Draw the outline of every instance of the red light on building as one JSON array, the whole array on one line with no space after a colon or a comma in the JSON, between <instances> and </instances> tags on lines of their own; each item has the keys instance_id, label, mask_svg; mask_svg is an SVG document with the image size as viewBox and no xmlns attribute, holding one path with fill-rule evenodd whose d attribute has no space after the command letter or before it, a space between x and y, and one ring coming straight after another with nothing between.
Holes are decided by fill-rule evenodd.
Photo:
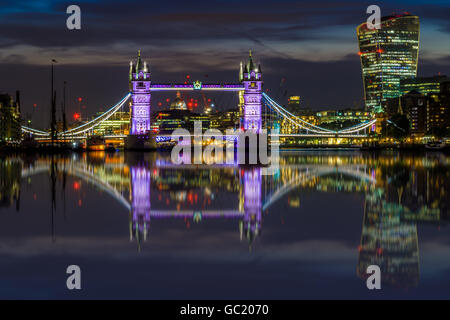
<instances>
[{"instance_id":1,"label":"red light on building","mask_svg":"<svg viewBox=\"0 0 450 320\"><path fill-rule=\"evenodd\" d=\"M82 102L83 99L80 97L78 98L78 102Z\"/></svg>"},{"instance_id":2,"label":"red light on building","mask_svg":"<svg viewBox=\"0 0 450 320\"><path fill-rule=\"evenodd\" d=\"M36 108L37 106L36 102L34 105L33 103L33 107Z\"/></svg>"},{"instance_id":3,"label":"red light on building","mask_svg":"<svg viewBox=\"0 0 450 320\"><path fill-rule=\"evenodd\" d=\"M160 102L158 102L158 106L162 106L162 103Z\"/></svg>"},{"instance_id":4,"label":"red light on building","mask_svg":"<svg viewBox=\"0 0 450 320\"><path fill-rule=\"evenodd\" d=\"M80 186L81 187L79 182L75 181L73 184L73 189L76 191L80 190Z\"/></svg>"},{"instance_id":5,"label":"red light on building","mask_svg":"<svg viewBox=\"0 0 450 320\"><path fill-rule=\"evenodd\" d=\"M77 122L80 118L80 114L78 113L74 113L73 117Z\"/></svg>"},{"instance_id":6,"label":"red light on building","mask_svg":"<svg viewBox=\"0 0 450 320\"><path fill-rule=\"evenodd\" d=\"M196 103L195 102L194 107L198 107L198 103Z\"/></svg>"},{"instance_id":7,"label":"red light on building","mask_svg":"<svg viewBox=\"0 0 450 320\"><path fill-rule=\"evenodd\" d=\"M362 54L361 50L360 52L359 50L358 55L361 56Z\"/></svg>"},{"instance_id":8,"label":"red light on building","mask_svg":"<svg viewBox=\"0 0 450 320\"><path fill-rule=\"evenodd\" d=\"M190 75L187 75L186 78L189 79L190 79Z\"/></svg>"},{"instance_id":9,"label":"red light on building","mask_svg":"<svg viewBox=\"0 0 450 320\"><path fill-rule=\"evenodd\" d=\"M167 97L166 102L169 103L170 101L169 97L168 99Z\"/></svg>"}]
</instances>

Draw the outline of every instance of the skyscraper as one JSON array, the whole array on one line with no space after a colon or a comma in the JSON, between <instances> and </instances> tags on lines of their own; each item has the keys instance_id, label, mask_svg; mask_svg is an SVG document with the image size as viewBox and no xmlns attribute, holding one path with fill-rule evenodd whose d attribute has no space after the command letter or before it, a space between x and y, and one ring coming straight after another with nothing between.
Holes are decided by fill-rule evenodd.
<instances>
[{"instance_id":1,"label":"skyscraper","mask_svg":"<svg viewBox=\"0 0 450 320\"><path fill-rule=\"evenodd\" d=\"M362 70L365 99L366 106L370 111L377 112L382 112L386 103L386 99L400 96L400 80L403 79L416 77L417 73L417 69L419 45L419 17L407 14L382 17L379 29L369 29L366 22L357 27L357 33Z\"/></svg>"}]
</instances>

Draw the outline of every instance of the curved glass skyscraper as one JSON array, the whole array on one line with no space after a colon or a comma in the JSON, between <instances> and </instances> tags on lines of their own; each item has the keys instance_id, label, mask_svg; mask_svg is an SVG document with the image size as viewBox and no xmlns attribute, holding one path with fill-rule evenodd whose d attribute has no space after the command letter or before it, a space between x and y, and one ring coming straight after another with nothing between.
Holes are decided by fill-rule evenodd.
<instances>
[{"instance_id":1,"label":"curved glass skyscraper","mask_svg":"<svg viewBox=\"0 0 450 320\"><path fill-rule=\"evenodd\" d=\"M416 77L417 73L417 69L419 45L419 17L407 14L384 17L381 20L381 29L371 29L367 28L367 23L363 23L357 27L357 34L359 46L359 53L361 60L364 90L366 107L371 111L376 112L382 112L385 105L386 99L400 96L400 79Z\"/></svg>"}]
</instances>

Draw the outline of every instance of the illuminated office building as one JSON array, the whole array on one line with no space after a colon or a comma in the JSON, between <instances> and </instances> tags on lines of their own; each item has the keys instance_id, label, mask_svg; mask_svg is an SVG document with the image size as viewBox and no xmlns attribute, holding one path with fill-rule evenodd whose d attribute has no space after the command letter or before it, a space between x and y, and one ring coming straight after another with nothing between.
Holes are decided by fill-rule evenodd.
<instances>
[{"instance_id":1,"label":"illuminated office building","mask_svg":"<svg viewBox=\"0 0 450 320\"><path fill-rule=\"evenodd\" d=\"M98 135L106 136L121 135L128 135L130 128L130 113L121 111L116 113L106 120L102 122L94 129L94 133ZM102 111L95 116L99 116L103 114Z\"/></svg>"},{"instance_id":2,"label":"illuminated office building","mask_svg":"<svg viewBox=\"0 0 450 320\"><path fill-rule=\"evenodd\" d=\"M412 91L416 91L424 95L433 94L440 94L441 83L448 81L450 81L450 78L444 75L438 75L431 77L420 77L400 80L400 84L401 94L403 95L408 93Z\"/></svg>"},{"instance_id":3,"label":"illuminated office building","mask_svg":"<svg viewBox=\"0 0 450 320\"><path fill-rule=\"evenodd\" d=\"M429 94L428 97L426 115L427 132L434 135L443 136L448 136L450 133L450 81L442 82L440 86L440 92L436 94Z\"/></svg>"},{"instance_id":4,"label":"illuminated office building","mask_svg":"<svg viewBox=\"0 0 450 320\"><path fill-rule=\"evenodd\" d=\"M366 108L373 112L383 112L385 107L386 99L397 97L401 94L400 89L400 81L403 79L416 77L417 73L417 69L419 46L419 17L407 14L395 15L381 18L380 29L369 29L366 22L357 27L357 34L359 46L359 53L361 61Z\"/></svg>"}]
</instances>

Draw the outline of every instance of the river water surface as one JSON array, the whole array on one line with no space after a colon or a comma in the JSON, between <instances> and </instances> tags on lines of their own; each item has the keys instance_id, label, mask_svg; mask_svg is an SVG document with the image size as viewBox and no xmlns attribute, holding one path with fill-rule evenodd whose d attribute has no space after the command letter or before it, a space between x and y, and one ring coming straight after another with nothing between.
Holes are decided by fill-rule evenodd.
<instances>
[{"instance_id":1,"label":"river water surface","mask_svg":"<svg viewBox=\"0 0 450 320\"><path fill-rule=\"evenodd\" d=\"M300 151L281 153L279 169L272 175L264 175L262 168L232 166L174 166L167 154L153 153L93 153L62 156L20 156L4 155L0 157L0 298L65 298L228 299L379 298L450 298L450 215L449 211L450 173L450 157L440 153L420 154ZM66 287L68 265L79 265L82 276L82 291L70 291ZM381 290L368 290L366 286L368 265L378 265L381 270Z\"/></svg>"}]
</instances>

